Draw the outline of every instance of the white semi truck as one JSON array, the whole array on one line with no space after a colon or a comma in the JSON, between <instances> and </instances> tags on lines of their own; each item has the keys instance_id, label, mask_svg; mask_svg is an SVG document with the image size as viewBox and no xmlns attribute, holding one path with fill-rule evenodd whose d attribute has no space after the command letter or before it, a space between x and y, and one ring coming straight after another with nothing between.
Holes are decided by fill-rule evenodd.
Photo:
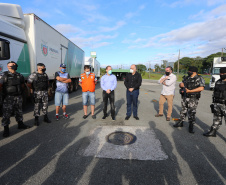
<instances>
[{"instance_id":1,"label":"white semi truck","mask_svg":"<svg viewBox=\"0 0 226 185\"><path fill-rule=\"evenodd\" d=\"M96 58L89 57L85 57L85 61L84 65L89 65L90 67L90 71L95 74L95 75L99 80L100 76L100 64L96 59Z\"/></svg>"},{"instance_id":2,"label":"white semi truck","mask_svg":"<svg viewBox=\"0 0 226 185\"><path fill-rule=\"evenodd\" d=\"M36 65L38 63L44 63L46 67L46 72L48 75L50 80L49 91L49 97L53 96L53 89L54 75L56 71L59 71L59 67L61 63L65 63L67 66L67 71L72 79L72 82L70 86L70 91L77 90L78 86L78 79L80 75L83 71L84 59L84 51L36 15L32 13L30 14L23 14L21 7L19 5L0 3L0 73L7 71L7 63L10 61L15 61L18 65L18 72L24 75L25 79L33 72L37 70ZM27 88L24 94L24 99L30 94Z\"/></svg>"},{"instance_id":3,"label":"white semi truck","mask_svg":"<svg viewBox=\"0 0 226 185\"><path fill-rule=\"evenodd\" d=\"M212 76L210 80L209 87L211 91L215 86L215 82L220 79L220 68L222 67L226 67L226 57L214 57L213 62Z\"/></svg>"}]
</instances>

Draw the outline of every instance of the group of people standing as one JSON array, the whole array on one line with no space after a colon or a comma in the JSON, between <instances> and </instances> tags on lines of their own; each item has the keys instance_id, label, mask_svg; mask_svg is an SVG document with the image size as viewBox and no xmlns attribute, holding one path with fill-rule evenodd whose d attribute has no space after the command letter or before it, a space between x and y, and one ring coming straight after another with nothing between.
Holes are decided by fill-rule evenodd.
<instances>
[{"instance_id":1,"label":"group of people standing","mask_svg":"<svg viewBox=\"0 0 226 185\"><path fill-rule=\"evenodd\" d=\"M0 76L0 90L3 94L4 98L3 103L3 113L2 124L4 127L3 137L7 137L10 135L9 131L10 117L14 112L16 120L18 123L18 129L26 129L31 127L24 124L23 121L22 102L23 104L22 95L25 84L24 76L17 72L16 71L18 66L15 62L11 61L7 63L8 71L3 72ZM172 126L182 128L187 114L188 115L189 127L189 133L194 133L195 115L201 93L204 90L205 82L202 76L198 75L198 69L194 66L190 66L188 70L188 76L184 77L182 82L179 84L181 96L182 96L181 101L182 108L180 112L180 120ZM48 92L49 82L48 75L45 73L46 69L44 63L37 63L37 71L33 73L28 77L27 84L33 96L34 104L34 116L35 118L34 125L39 126L40 109L42 109L44 116L44 122L51 123L51 121L48 117ZM208 132L204 133L204 136L211 136L216 137L216 132L222 123L222 117L224 117L226 122L226 67L220 69L220 78L216 83L213 95L213 103L210 107L214 115L213 124ZM132 114L135 120L139 120L138 113L138 102L139 90L142 83L142 79L141 74L137 72L136 65L131 65L130 69L130 73L127 74L124 83L126 88L127 110L125 120L129 120ZM66 64L60 64L60 70L55 73L55 82L56 86L55 93L56 119L58 122L60 106L62 106L63 114L63 118L68 119L69 117L66 111L66 107L69 101L69 83L71 83L70 75L66 71ZM163 117L163 108L166 100L168 104L168 110L166 120L170 121L173 108L173 101L175 93L175 89L177 78L173 73L172 69L169 65L165 70L165 75L162 76L158 82L163 85L159 102L159 112L154 117ZM93 119L97 119L94 113L95 109L95 85L98 83L94 73L91 73L90 66L86 65L84 67L84 72L79 79L79 84L82 88L82 95L84 115L85 120L88 116L87 111L89 102L91 109L91 115ZM102 119L106 119L108 115L107 110L108 101L109 99L111 110L111 117L114 122L115 118L115 93L114 91L117 86L117 81L116 76L112 74L112 66L106 66L106 74L102 76L101 83L103 102L103 115Z\"/></svg>"},{"instance_id":2,"label":"group of people standing","mask_svg":"<svg viewBox=\"0 0 226 185\"><path fill-rule=\"evenodd\" d=\"M205 82L202 76L198 75L198 68L194 66L190 66L187 71L188 76L184 76L182 82L179 84L181 97L181 106L182 108L180 112L180 120L172 126L177 127L183 127L187 114L188 118L189 125L188 129L189 133L194 133L194 126L196 118L195 116L199 100L201 96L201 91L203 91L205 86ZM222 118L224 117L226 122L226 67L220 68L220 79L216 82L213 94L213 104L210 105L212 113L214 114L213 123L209 131L205 132L203 135L207 137L216 137L216 132L222 123ZM159 103L159 113L154 116L157 117L163 117L163 106L166 99L168 104L168 109L166 121L170 121L171 116L173 104L173 100L175 93L175 87L177 79L175 75L172 73L172 69L169 65L165 70L165 75L162 76L158 82L164 86L161 92Z\"/></svg>"}]
</instances>

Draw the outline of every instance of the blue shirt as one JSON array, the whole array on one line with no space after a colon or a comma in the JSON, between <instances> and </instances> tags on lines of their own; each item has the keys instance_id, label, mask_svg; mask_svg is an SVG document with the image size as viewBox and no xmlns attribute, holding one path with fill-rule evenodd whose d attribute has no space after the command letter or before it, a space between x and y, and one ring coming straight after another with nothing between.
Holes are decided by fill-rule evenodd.
<instances>
[{"instance_id":1,"label":"blue shirt","mask_svg":"<svg viewBox=\"0 0 226 185\"><path fill-rule=\"evenodd\" d=\"M117 84L117 80L115 75L112 74L108 76L106 73L103 77L102 75L101 82L101 88L105 91L107 91L109 89L112 91L116 88Z\"/></svg>"},{"instance_id":2,"label":"blue shirt","mask_svg":"<svg viewBox=\"0 0 226 185\"><path fill-rule=\"evenodd\" d=\"M57 80L56 83L57 89L56 87L56 92L64 93L68 93L68 84L66 83L61 82ZM66 73L56 72L55 77L55 79L58 75L59 76L63 78L68 78L69 80L70 77L68 73Z\"/></svg>"}]
</instances>

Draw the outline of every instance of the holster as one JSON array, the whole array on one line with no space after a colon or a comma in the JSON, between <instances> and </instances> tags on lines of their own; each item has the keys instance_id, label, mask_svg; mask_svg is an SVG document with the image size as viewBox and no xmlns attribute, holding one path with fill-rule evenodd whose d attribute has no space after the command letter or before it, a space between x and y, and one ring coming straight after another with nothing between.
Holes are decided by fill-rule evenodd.
<instances>
[{"instance_id":1,"label":"holster","mask_svg":"<svg viewBox=\"0 0 226 185\"><path fill-rule=\"evenodd\" d=\"M213 113L215 113L214 104L212 104L210 106L212 114Z\"/></svg>"}]
</instances>

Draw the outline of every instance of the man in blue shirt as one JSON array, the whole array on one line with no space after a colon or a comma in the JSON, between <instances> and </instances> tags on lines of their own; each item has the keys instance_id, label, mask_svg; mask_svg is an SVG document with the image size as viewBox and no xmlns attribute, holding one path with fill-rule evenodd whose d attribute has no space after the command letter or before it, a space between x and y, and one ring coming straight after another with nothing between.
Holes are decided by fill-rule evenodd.
<instances>
[{"instance_id":1,"label":"man in blue shirt","mask_svg":"<svg viewBox=\"0 0 226 185\"><path fill-rule=\"evenodd\" d=\"M56 120L59 120L59 112L61 104L62 104L63 113L63 117L66 119L68 119L68 114L66 114L66 105L68 105L68 101L69 97L68 92L68 83L71 83L70 75L66 72L66 64L61 64L60 67L60 71L59 71L55 73L56 87L55 97L56 115Z\"/></svg>"},{"instance_id":2,"label":"man in blue shirt","mask_svg":"<svg viewBox=\"0 0 226 185\"><path fill-rule=\"evenodd\" d=\"M110 100L111 110L111 115L113 122L115 119L115 114L114 97L114 89L115 89L117 85L117 81L116 76L112 74L112 70L111 66L107 66L106 69L106 73L101 79L101 87L103 90L103 98L104 106L103 111L104 115L102 119L106 119L107 115L107 109L108 99Z\"/></svg>"}]
</instances>

